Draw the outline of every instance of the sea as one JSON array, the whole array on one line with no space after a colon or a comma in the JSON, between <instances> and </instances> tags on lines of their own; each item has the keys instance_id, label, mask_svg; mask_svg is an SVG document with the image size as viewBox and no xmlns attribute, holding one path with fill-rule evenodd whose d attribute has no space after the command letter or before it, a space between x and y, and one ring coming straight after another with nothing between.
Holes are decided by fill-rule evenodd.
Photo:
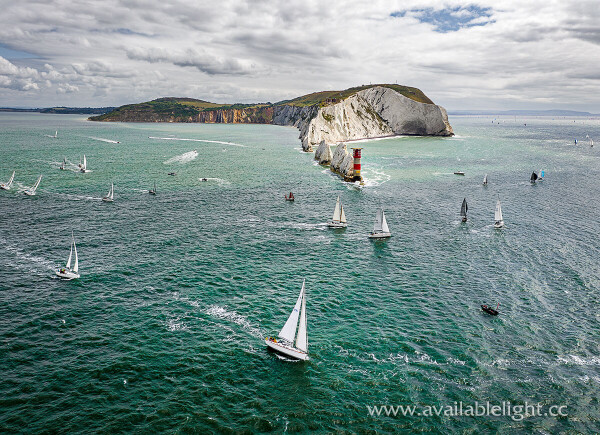
<instances>
[{"instance_id":1,"label":"sea","mask_svg":"<svg viewBox=\"0 0 600 435\"><path fill-rule=\"evenodd\" d=\"M598 433L600 429L600 236L600 122L599 118L450 116L455 137L399 137L348 144L362 149L363 186L346 182L301 150L298 129L284 126L150 123L96 123L78 115L0 113L0 183L16 172L12 190L0 192L0 430L5 433L507 433ZM306 279L309 362L292 362L267 351L263 337L277 335L291 311ZM72 235L77 243L80 280L58 280L54 271L67 262ZM368 239L378 207L384 208L392 237L381 242ZM338 231L327 227L338 195L344 205L349 227ZM505 228L493 229L496 201L501 200ZM21 194L43 176L35 197ZM468 221L462 224L459 213L464 198L468 204ZM531 185L530 174L544 170L544 180ZM482 303L498 309L498 317L481 311ZM85 154L89 173L79 173L78 164ZM101 201L114 183L114 203ZM157 196L147 194L156 182ZM290 191L296 201L284 201Z\"/></svg>"}]
</instances>

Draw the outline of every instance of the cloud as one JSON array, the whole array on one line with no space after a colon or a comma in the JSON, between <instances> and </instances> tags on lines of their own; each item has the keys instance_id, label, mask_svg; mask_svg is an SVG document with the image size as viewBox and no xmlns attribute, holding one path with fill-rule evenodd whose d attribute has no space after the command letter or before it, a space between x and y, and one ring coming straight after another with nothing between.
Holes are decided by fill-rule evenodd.
<instances>
[{"instance_id":1,"label":"cloud","mask_svg":"<svg viewBox=\"0 0 600 435\"><path fill-rule=\"evenodd\" d=\"M126 49L127 58L134 60L139 60L154 63L164 62L183 67L193 67L202 72L211 75L217 75L221 74L226 75L251 74L255 68L250 62L239 59L223 57L219 57L207 53L203 51L199 51L191 48L183 51L173 51L157 48L144 49L138 48Z\"/></svg>"},{"instance_id":2,"label":"cloud","mask_svg":"<svg viewBox=\"0 0 600 435\"><path fill-rule=\"evenodd\" d=\"M113 105L136 102L168 95L193 97L220 102L276 101L319 90L336 89L377 82L396 82L420 88L437 103L456 109L476 107L509 108L516 102L597 111L600 81L593 60L600 56L600 11L595 1L494 0L360 0L304 1L242 0L221 3L153 0L58 0L51 2L6 2L0 15L0 55L0 98L4 105L33 106L70 105L74 106Z\"/></svg>"}]
</instances>

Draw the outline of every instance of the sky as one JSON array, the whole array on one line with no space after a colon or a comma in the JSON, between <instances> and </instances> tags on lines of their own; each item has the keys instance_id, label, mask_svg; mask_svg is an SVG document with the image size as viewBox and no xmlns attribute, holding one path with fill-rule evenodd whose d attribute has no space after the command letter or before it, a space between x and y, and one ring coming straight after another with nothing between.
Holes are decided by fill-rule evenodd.
<instances>
[{"instance_id":1,"label":"sky","mask_svg":"<svg viewBox=\"0 0 600 435\"><path fill-rule=\"evenodd\" d=\"M435 102L451 110L559 109L580 110L600 113L600 5L598 0L489 0L472 2L425 0L382 1L244 0L233 1L179 0L0 0L0 107L49 107L54 106L89 107L116 106L168 96L191 97L219 103L275 102L322 90L339 90L370 83L396 83L420 88Z\"/></svg>"}]
</instances>

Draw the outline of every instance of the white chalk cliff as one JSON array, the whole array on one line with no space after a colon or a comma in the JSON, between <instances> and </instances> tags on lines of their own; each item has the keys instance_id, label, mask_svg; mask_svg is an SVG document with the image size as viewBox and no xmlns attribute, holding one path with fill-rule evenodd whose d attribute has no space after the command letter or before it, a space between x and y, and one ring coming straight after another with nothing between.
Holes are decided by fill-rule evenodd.
<instances>
[{"instance_id":1,"label":"white chalk cliff","mask_svg":"<svg viewBox=\"0 0 600 435\"><path fill-rule=\"evenodd\" d=\"M418 102L403 95L393 89L382 86L375 86L360 91L337 103L318 107L287 108L274 115L274 124L293 125L299 128L303 149L308 152L323 142L330 145L344 141L395 135L417 135L450 136L454 134L449 123L446 111L442 106Z\"/></svg>"}]
</instances>

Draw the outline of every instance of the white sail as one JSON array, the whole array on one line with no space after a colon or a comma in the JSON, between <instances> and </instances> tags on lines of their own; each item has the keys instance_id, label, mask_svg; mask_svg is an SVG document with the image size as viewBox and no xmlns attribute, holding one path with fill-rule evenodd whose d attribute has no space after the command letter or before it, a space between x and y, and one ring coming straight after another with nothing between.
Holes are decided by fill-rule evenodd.
<instances>
[{"instance_id":1,"label":"white sail","mask_svg":"<svg viewBox=\"0 0 600 435\"><path fill-rule=\"evenodd\" d=\"M72 270L74 273L78 273L78 257L76 245L74 239L73 240L73 245L75 256L75 261L74 266Z\"/></svg>"},{"instance_id":2,"label":"white sail","mask_svg":"<svg viewBox=\"0 0 600 435\"><path fill-rule=\"evenodd\" d=\"M115 184L111 183L111 187L107 195L108 198L112 200L113 198L114 200L114 185Z\"/></svg>"},{"instance_id":3,"label":"white sail","mask_svg":"<svg viewBox=\"0 0 600 435\"><path fill-rule=\"evenodd\" d=\"M87 164L86 157L84 154L83 159L82 169L85 170L87 169Z\"/></svg>"},{"instance_id":4,"label":"white sail","mask_svg":"<svg viewBox=\"0 0 600 435\"><path fill-rule=\"evenodd\" d=\"M39 185L41 181L42 177L42 175L40 175L37 181L33 187L31 188L31 192L34 193L35 193L35 192Z\"/></svg>"},{"instance_id":5,"label":"white sail","mask_svg":"<svg viewBox=\"0 0 600 435\"><path fill-rule=\"evenodd\" d=\"M15 171L14 170L9 180L6 184L6 188L10 188L12 185L14 179L15 173Z\"/></svg>"},{"instance_id":6,"label":"white sail","mask_svg":"<svg viewBox=\"0 0 600 435\"><path fill-rule=\"evenodd\" d=\"M488 183L487 174L485 174L483 181L483 183L484 185Z\"/></svg>"},{"instance_id":7,"label":"white sail","mask_svg":"<svg viewBox=\"0 0 600 435\"><path fill-rule=\"evenodd\" d=\"M385 215L384 211L382 209L381 211L382 217L382 221L381 225L382 229L382 232L387 233L391 232L389 230L389 229Z\"/></svg>"},{"instance_id":8,"label":"white sail","mask_svg":"<svg viewBox=\"0 0 600 435\"><path fill-rule=\"evenodd\" d=\"M279 334L279 337L289 341L289 342L293 342L298 324L298 320L300 313L301 305L304 293L304 280L300 294L292 312L289 317Z\"/></svg>"},{"instance_id":9,"label":"white sail","mask_svg":"<svg viewBox=\"0 0 600 435\"><path fill-rule=\"evenodd\" d=\"M341 211L340 222L343 223L347 223L345 214L344 209L342 204L341 206Z\"/></svg>"},{"instance_id":10,"label":"white sail","mask_svg":"<svg viewBox=\"0 0 600 435\"><path fill-rule=\"evenodd\" d=\"M495 221L501 221L503 220L501 206L499 198L496 205L495 214Z\"/></svg>"},{"instance_id":11,"label":"white sail","mask_svg":"<svg viewBox=\"0 0 600 435\"><path fill-rule=\"evenodd\" d=\"M382 215L383 211L380 207L377 211L376 218L374 225L373 233L378 233L383 231L382 228Z\"/></svg>"},{"instance_id":12,"label":"white sail","mask_svg":"<svg viewBox=\"0 0 600 435\"><path fill-rule=\"evenodd\" d=\"M66 264L66 268L70 270L72 257L73 251L73 243L72 241L70 252L70 256L69 254L68 260Z\"/></svg>"},{"instance_id":13,"label":"white sail","mask_svg":"<svg viewBox=\"0 0 600 435\"><path fill-rule=\"evenodd\" d=\"M335 222L340 222L341 217L340 202L340 197L338 196L336 203L332 220Z\"/></svg>"},{"instance_id":14,"label":"white sail","mask_svg":"<svg viewBox=\"0 0 600 435\"><path fill-rule=\"evenodd\" d=\"M304 294L302 301L302 305L299 324L298 333L296 341L296 348L302 351L307 352L308 345L307 334L306 308L306 295Z\"/></svg>"},{"instance_id":15,"label":"white sail","mask_svg":"<svg viewBox=\"0 0 600 435\"><path fill-rule=\"evenodd\" d=\"M56 129L54 137L57 138L57 131Z\"/></svg>"}]
</instances>

